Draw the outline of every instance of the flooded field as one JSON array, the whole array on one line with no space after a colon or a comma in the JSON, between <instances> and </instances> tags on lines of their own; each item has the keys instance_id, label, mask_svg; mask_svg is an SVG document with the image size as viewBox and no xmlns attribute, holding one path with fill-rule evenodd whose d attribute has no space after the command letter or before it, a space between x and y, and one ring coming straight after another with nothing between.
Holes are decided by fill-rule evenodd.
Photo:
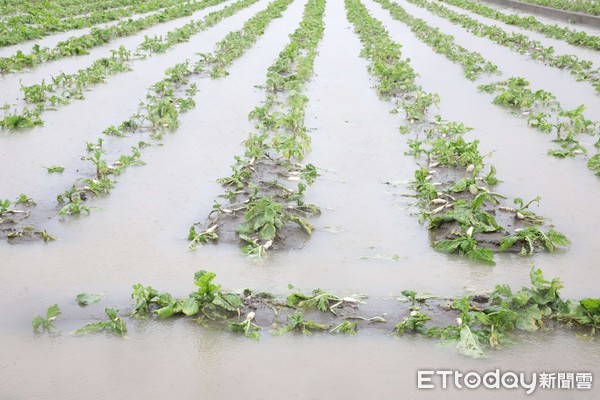
<instances>
[{"instance_id":1,"label":"flooded field","mask_svg":"<svg viewBox=\"0 0 600 400\"><path fill-rule=\"evenodd\" d=\"M598 155L600 124L600 51L508 25L435 0L208 1L190 14L92 48L87 55L69 56L0 75L0 102L8 104L0 116L0 201L7 199L0 214L0 301L7 313L0 327L0 399L213 398L306 399L485 398L597 399L600 343L591 331L600 325L600 310L583 307L578 300L599 298L600 162ZM532 373L592 373L592 389L536 389L447 388L418 389L417 370L485 373L498 369L503 372ZM485 310L472 296L483 295L483 304L492 305L496 285L507 284L515 292L532 286L530 272L539 268L546 280L561 278L560 298L579 310L569 315L543 282L544 301L533 295L525 305L537 310L527 330L467 319ZM234 293L243 302L230 310L198 298L199 309L162 320L151 312L146 320L133 317L132 285L140 283L183 300L200 286L193 276L199 270L214 272L223 295ZM75 75L122 46L132 53L123 71L107 72L102 84L87 81L42 92L42 101L29 101L21 87L50 83L62 73ZM511 46L498 43L422 6L430 2L540 43L513 40ZM293 291L309 294L317 288L336 295L325 304L325 313L282 305ZM209 321L216 311L229 311L228 321L243 322L248 312L255 310L260 340L229 331L228 324ZM105 307L116 307L128 331L72 335L85 324L106 321ZM449 325L453 338L417 331L398 334L398 323L430 311L427 327ZM328 330L280 334L289 314L299 312L328 326ZM538 238L530 255L525 238L503 251L507 238L531 228L560 234L550 247ZM85 34L89 27L3 48L1 58L36 45L52 47L71 36ZM439 145L475 143L474 161L444 163ZM399 5L411 16L451 37L428 44L420 33L427 27L395 18L388 3ZM32 319L55 303L61 308L53 328L32 330ZM471 330L478 335L483 358L456 347ZM272 294L277 299L253 309L245 289ZM102 302L80 307L75 298L79 293L103 293ZM355 336L327 332L345 321L358 323ZM189 38L168 40L176 29L195 21ZM444 253L438 243L458 239L469 245ZM450 214L467 204L473 216L465 223ZM276 214L278 222L267 222L266 212L252 219L260 204ZM450 299L468 298L471 313L462 313ZM433 92L440 96L417 113L415 104ZM405 289L436 298L411 303ZM448 121L460 122L473 129L452 134ZM468 79L464 74L473 64L490 66ZM562 24L596 38L598 29ZM528 81L528 85L502 86L516 76ZM577 62L559 66L560 55L574 55ZM553 126L545 131L529 117L544 114L539 120ZM20 115L23 126L9 126L10 116ZM527 202L539 196L540 200L520 209L515 197ZM434 184L433 198L423 196L427 182ZM139 46L156 34L161 45ZM523 306L503 305L518 318ZM487 94L477 86L499 83ZM515 95L509 105L493 99ZM492 164L499 183L487 178ZM151 311L164 306L147 298ZM63 166L64 172L48 173L50 166ZM585 104L584 113L566 112ZM501 327L500 345L492 345ZM63 97L66 90L84 94ZM468 188L456 189L462 177ZM494 216L506 230L495 227Z\"/></svg>"}]
</instances>

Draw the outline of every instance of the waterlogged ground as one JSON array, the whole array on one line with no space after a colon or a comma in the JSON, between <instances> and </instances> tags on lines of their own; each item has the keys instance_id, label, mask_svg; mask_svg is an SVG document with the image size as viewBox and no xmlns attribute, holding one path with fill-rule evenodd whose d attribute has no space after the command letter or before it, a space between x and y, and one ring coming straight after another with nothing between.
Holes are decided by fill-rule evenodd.
<instances>
[{"instance_id":1,"label":"waterlogged ground","mask_svg":"<svg viewBox=\"0 0 600 400\"><path fill-rule=\"evenodd\" d=\"M478 361L458 355L454 348L414 336L393 337L386 330L366 327L353 337L327 334L272 336L266 329L258 342L230 333L202 328L191 320L137 321L127 319L129 330L126 339L100 334L74 338L69 332L101 316L106 305L129 309L131 285L138 282L183 297L193 290L193 272L202 269L216 272L216 281L228 289L250 288L287 297L289 283L306 292L319 287L343 295L366 294L368 313L390 316L390 330L399 319L397 298L404 288L444 296L458 296L492 289L496 283L507 283L516 288L529 284L529 271L534 264L548 277L561 277L564 298L599 297L600 183L579 158L560 160L545 155L551 139L526 125L526 120L492 104L489 96L477 92L477 83L465 80L461 68L431 50L376 3L364 1L370 12L384 23L420 75L417 83L441 96L440 115L475 128L466 137L480 140L483 154L490 152L502 183L495 190L511 197L543 198L535 212L552 217L553 224L573 241L568 250L526 258L511 254L498 255L494 268L433 251L425 228L418 223L407 185L417 167L398 128L403 116L389 113L390 105L377 97L364 59L359 58L360 43L346 19L342 1L330 0L326 6L325 33L306 94L310 100L306 118L312 137L312 151L306 160L324 169L306 199L322 208L313 236L299 249L269 253L262 261L245 258L234 244L208 245L189 253L185 238L191 223L204 220L222 189L215 180L230 173L229 167L252 126L246 116L265 96L257 86L264 83L266 71L300 21L304 2L296 0L245 55L233 64L226 79L198 79L197 108L182 116L178 130L164 136L163 145L143 149L145 166L126 170L109 196L91 202L95 209L89 217L48 220L43 226L59 240L51 243L0 243L0 303L5 314L0 329L0 399L210 398L308 399L485 398L597 399L598 382L592 391L537 391L529 396L522 390L417 390L417 370L502 371L531 372L592 372L600 380L600 341L578 336L571 330L549 330L516 336L513 344ZM108 83L95 87L80 101L46 114L45 127L0 134L0 197L13 199L23 192L34 198L40 207L53 208L55 197L76 179L86 141L94 140L107 125L119 123L135 110L145 91L167 68L197 52L211 52L215 43L268 3L260 1L168 53L135 63L133 72L109 78ZM600 100L589 85L576 83L569 73L550 68L469 33L402 1L397 1L410 12L456 37L456 42L496 63L506 76L519 75L554 93L567 109L586 103L589 117L600 121ZM30 320L55 302L62 308L57 335L33 335ZM79 68L87 63L65 59L23 75L34 82L63 68ZM73 298L80 292L106 293L101 304L80 308ZM42 165L65 164L63 175L48 175ZM0 81L0 93L14 86L16 75ZM104 47L94 51L88 62L109 52ZM143 40L143 34L126 40L133 45ZM550 46L555 41L534 37ZM599 64L598 54L588 57ZM587 52L573 48L574 55ZM172 21L170 28L184 24Z\"/></svg>"}]
</instances>

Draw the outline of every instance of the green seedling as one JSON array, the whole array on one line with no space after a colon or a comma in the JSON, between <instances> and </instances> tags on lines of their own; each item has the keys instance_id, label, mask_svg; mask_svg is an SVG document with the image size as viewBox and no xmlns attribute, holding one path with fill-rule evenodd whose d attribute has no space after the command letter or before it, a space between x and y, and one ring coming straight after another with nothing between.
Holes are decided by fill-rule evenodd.
<instances>
[{"instance_id":1,"label":"green seedling","mask_svg":"<svg viewBox=\"0 0 600 400\"><path fill-rule=\"evenodd\" d=\"M600 176L600 152L589 159L587 163L588 168L597 176Z\"/></svg>"},{"instance_id":2,"label":"green seedling","mask_svg":"<svg viewBox=\"0 0 600 400\"><path fill-rule=\"evenodd\" d=\"M34 199L30 198L25 194L20 194L17 199L16 198L15 204L22 204L28 206L34 206L37 204L32 200ZM2 202L0 202L0 215L3 211Z\"/></svg>"},{"instance_id":3,"label":"green seedling","mask_svg":"<svg viewBox=\"0 0 600 400\"><path fill-rule=\"evenodd\" d=\"M417 292L410 290L404 290L400 293L409 300L411 303L411 310L416 310L420 309L420 305L424 303L426 300L431 298L431 296L427 295L417 295Z\"/></svg>"},{"instance_id":4,"label":"green seedling","mask_svg":"<svg viewBox=\"0 0 600 400\"><path fill-rule=\"evenodd\" d=\"M191 226L188 236L188 241L190 242L187 249L192 250L196 249L198 245L217 241L219 236L218 235L218 224L214 224L205 230L197 232L194 225Z\"/></svg>"},{"instance_id":5,"label":"green seedling","mask_svg":"<svg viewBox=\"0 0 600 400\"><path fill-rule=\"evenodd\" d=\"M102 150L95 150L92 156L82 158L85 160L91 161L96 168L96 178L101 179L111 172L108 166L106 161L102 157Z\"/></svg>"},{"instance_id":6,"label":"green seedling","mask_svg":"<svg viewBox=\"0 0 600 400\"><path fill-rule=\"evenodd\" d=\"M7 213L11 211L10 208L11 204L12 204L10 200L6 199L2 200L0 200L0 215Z\"/></svg>"},{"instance_id":7,"label":"green seedling","mask_svg":"<svg viewBox=\"0 0 600 400\"><path fill-rule=\"evenodd\" d=\"M47 309L46 318L44 318L38 315L33 318L32 323L33 328L36 333L40 327L43 331L55 329L54 321L55 321L57 317L61 314L61 310L59 308L57 304L51 306Z\"/></svg>"},{"instance_id":8,"label":"green seedling","mask_svg":"<svg viewBox=\"0 0 600 400\"><path fill-rule=\"evenodd\" d=\"M229 329L234 332L242 332L246 337L257 340L259 339L261 327L256 324L251 323L255 316L255 312L249 312L244 321L240 323L229 323Z\"/></svg>"},{"instance_id":9,"label":"green seedling","mask_svg":"<svg viewBox=\"0 0 600 400\"><path fill-rule=\"evenodd\" d=\"M82 201L79 197L77 197L60 209L59 214L60 216L71 215L78 215L82 213L89 215L91 211L90 207L84 205Z\"/></svg>"},{"instance_id":10,"label":"green seedling","mask_svg":"<svg viewBox=\"0 0 600 400\"><path fill-rule=\"evenodd\" d=\"M86 144L86 149L88 153L94 152L97 151L101 151L101 150L103 146L104 139L99 137L96 143L88 142Z\"/></svg>"},{"instance_id":11,"label":"green seedling","mask_svg":"<svg viewBox=\"0 0 600 400\"><path fill-rule=\"evenodd\" d=\"M493 251L489 249L479 247L477 242L473 236L473 227L470 227L467 231L460 234L454 239L447 239L436 242L433 245L434 249L449 253L455 253L480 262L491 265L495 265L493 258Z\"/></svg>"},{"instance_id":12,"label":"green seedling","mask_svg":"<svg viewBox=\"0 0 600 400\"><path fill-rule=\"evenodd\" d=\"M309 163L302 169L300 173L300 177L306 181L309 185L313 183L318 175L317 169L314 165Z\"/></svg>"},{"instance_id":13,"label":"green seedling","mask_svg":"<svg viewBox=\"0 0 600 400\"><path fill-rule=\"evenodd\" d=\"M80 335L98 332L101 331L106 331L121 336L126 335L127 329L125 322L118 315L119 310L116 308L105 308L105 312L109 320L105 321L87 324L87 325L72 332L73 335Z\"/></svg>"},{"instance_id":14,"label":"green seedling","mask_svg":"<svg viewBox=\"0 0 600 400\"><path fill-rule=\"evenodd\" d=\"M395 330L399 334L403 334L407 332L414 332L424 334L427 330L425 323L432 318L416 310L412 310L409 315L404 318L404 320L396 325Z\"/></svg>"},{"instance_id":15,"label":"green seedling","mask_svg":"<svg viewBox=\"0 0 600 400\"><path fill-rule=\"evenodd\" d=\"M102 294L97 294L81 293L76 296L76 300L77 302L80 306L84 306L98 303L106 296Z\"/></svg>"},{"instance_id":16,"label":"green seedling","mask_svg":"<svg viewBox=\"0 0 600 400\"><path fill-rule=\"evenodd\" d=\"M299 331L303 334L311 334L310 329L329 330L329 326L322 324L317 323L309 320L305 320L304 314L298 311L288 316L288 324L281 327L274 333L277 335L281 335L289 332L295 330Z\"/></svg>"},{"instance_id":17,"label":"green seedling","mask_svg":"<svg viewBox=\"0 0 600 400\"><path fill-rule=\"evenodd\" d=\"M47 169L48 173L62 173L65 169L65 167L64 166L56 165L55 166L47 167L43 167Z\"/></svg>"},{"instance_id":18,"label":"green seedling","mask_svg":"<svg viewBox=\"0 0 600 400\"><path fill-rule=\"evenodd\" d=\"M443 165L453 167L466 167L470 165L479 166L483 165L483 158L480 154L478 148L479 141L468 142L462 137L458 137L451 140L442 139L438 139L432 142L432 146L429 154L431 158Z\"/></svg>"},{"instance_id":19,"label":"green seedling","mask_svg":"<svg viewBox=\"0 0 600 400\"><path fill-rule=\"evenodd\" d=\"M491 194L487 192L477 194L474 199L469 202L462 200L457 200L453 205L452 209L442 214L431 217L429 227L431 229L437 228L446 223L456 222L462 227L466 229L472 227L475 233L486 232L494 232L504 230L496 221L492 215L483 209L484 203L493 198Z\"/></svg>"},{"instance_id":20,"label":"green seedling","mask_svg":"<svg viewBox=\"0 0 600 400\"><path fill-rule=\"evenodd\" d=\"M82 182L85 186L81 190L92 192L96 196L103 193L109 193L112 188L114 188L115 181L108 178L103 178L97 179L87 178L82 180Z\"/></svg>"},{"instance_id":21,"label":"green seedling","mask_svg":"<svg viewBox=\"0 0 600 400\"><path fill-rule=\"evenodd\" d=\"M356 322L351 322L346 320L342 323L335 326L328 331L331 333L342 333L348 335L356 335L358 331L356 331L358 323Z\"/></svg>"},{"instance_id":22,"label":"green seedling","mask_svg":"<svg viewBox=\"0 0 600 400\"><path fill-rule=\"evenodd\" d=\"M195 274L195 284L198 288L197 292L192 292L187 299L183 300L182 311L185 315L190 316L196 315L200 312L209 319L225 319L229 313L234 312L239 313L239 308L242 303L240 296L232 293L225 293L220 290L220 286L212 283L212 279L217 275L211 272L199 271Z\"/></svg>"},{"instance_id":23,"label":"green seedling","mask_svg":"<svg viewBox=\"0 0 600 400\"><path fill-rule=\"evenodd\" d=\"M532 224L541 224L545 222L546 218L537 215L528 209L531 204L535 202L539 207L539 201L542 199L538 196L525 204L521 198L515 198L513 203L519 207L515 208L505 207L500 207L501 210L511 212L515 214L515 218L524 222Z\"/></svg>"},{"instance_id":24,"label":"green seedling","mask_svg":"<svg viewBox=\"0 0 600 400\"><path fill-rule=\"evenodd\" d=\"M140 319L146 319L150 314L150 306L152 302L155 302L159 294L156 290L151 287L145 287L140 284L134 284L133 287L133 292L131 297L135 302L134 307L130 310L129 315Z\"/></svg>"},{"instance_id":25,"label":"green seedling","mask_svg":"<svg viewBox=\"0 0 600 400\"><path fill-rule=\"evenodd\" d=\"M335 315L337 315L335 311L338 307L345 305L356 305L360 303L360 299L364 297L360 295L353 297L341 297L327 292L320 289L317 289L312 292L312 295L305 295L299 292L295 292L288 296L287 301L288 306L300 309L309 309L313 308L323 312L331 312Z\"/></svg>"},{"instance_id":26,"label":"green seedling","mask_svg":"<svg viewBox=\"0 0 600 400\"><path fill-rule=\"evenodd\" d=\"M34 226L30 225L26 225L19 229L12 231L7 234L7 238L10 239L28 237L40 237L45 242L53 241L57 239L48 234L45 230L43 231L36 230Z\"/></svg>"},{"instance_id":27,"label":"green seedling","mask_svg":"<svg viewBox=\"0 0 600 400\"><path fill-rule=\"evenodd\" d=\"M500 183L501 181L496 178L496 172L497 174L496 168L492 165L490 168L490 172L482 179L490 186L494 186Z\"/></svg>"},{"instance_id":28,"label":"green seedling","mask_svg":"<svg viewBox=\"0 0 600 400\"><path fill-rule=\"evenodd\" d=\"M519 255L532 255L537 247L543 248L553 253L558 246L567 246L571 241L563 234L552 229L544 233L536 226L532 227L528 227L517 231L512 235L504 237L500 240L500 250L504 251L510 248L516 244L522 246Z\"/></svg>"}]
</instances>

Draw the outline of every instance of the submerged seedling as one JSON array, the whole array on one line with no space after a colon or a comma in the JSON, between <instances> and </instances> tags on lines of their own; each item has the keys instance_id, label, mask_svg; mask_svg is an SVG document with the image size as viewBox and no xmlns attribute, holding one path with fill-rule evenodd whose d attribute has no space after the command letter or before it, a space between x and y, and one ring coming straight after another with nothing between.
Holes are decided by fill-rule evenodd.
<instances>
[{"instance_id":1,"label":"submerged seedling","mask_svg":"<svg viewBox=\"0 0 600 400\"><path fill-rule=\"evenodd\" d=\"M26 195L27 194L20 194L17 199L16 198L15 204L22 204L26 206L35 206L36 204L34 200ZM0 209L0 213L1 215L1 211ZM1 208L1 204L0 206Z\"/></svg>"},{"instance_id":2,"label":"submerged seedling","mask_svg":"<svg viewBox=\"0 0 600 400\"><path fill-rule=\"evenodd\" d=\"M81 293L76 296L76 300L79 305L82 306L98 303L106 296L102 294L97 294Z\"/></svg>"},{"instance_id":3,"label":"submerged seedling","mask_svg":"<svg viewBox=\"0 0 600 400\"><path fill-rule=\"evenodd\" d=\"M125 335L127 331L126 325L124 321L118 316L119 308L105 308L105 312L109 320L105 321L87 324L87 325L72 332L73 335L80 335L102 331L106 331L121 336Z\"/></svg>"},{"instance_id":4,"label":"submerged seedling","mask_svg":"<svg viewBox=\"0 0 600 400\"><path fill-rule=\"evenodd\" d=\"M356 322L352 322L345 320L344 322L335 326L328 331L331 333L343 333L347 335L356 335L358 331L356 331L358 323Z\"/></svg>"},{"instance_id":5,"label":"submerged seedling","mask_svg":"<svg viewBox=\"0 0 600 400\"><path fill-rule=\"evenodd\" d=\"M403 334L406 332L414 332L423 334L426 333L427 329L424 323L430 320L432 318L417 310L412 310L409 315L405 317L403 321L397 324L394 331L398 334Z\"/></svg>"},{"instance_id":6,"label":"submerged seedling","mask_svg":"<svg viewBox=\"0 0 600 400\"><path fill-rule=\"evenodd\" d=\"M190 242L187 249L192 250L196 249L198 245L213 242L218 240L218 224L214 224L205 230L198 232L193 224L191 227L188 236L188 241Z\"/></svg>"},{"instance_id":7,"label":"submerged seedling","mask_svg":"<svg viewBox=\"0 0 600 400\"><path fill-rule=\"evenodd\" d=\"M298 311L288 316L288 324L281 327L274 333L277 335L281 335L289 332L295 330L299 331L303 334L311 334L310 329L329 330L329 326L322 324L320 324L310 320L305 320L304 313Z\"/></svg>"},{"instance_id":8,"label":"submerged seedling","mask_svg":"<svg viewBox=\"0 0 600 400\"><path fill-rule=\"evenodd\" d=\"M47 169L48 173L60 173L64 172L65 168L64 166L58 165L54 165L56 166L47 167L43 167Z\"/></svg>"}]
</instances>

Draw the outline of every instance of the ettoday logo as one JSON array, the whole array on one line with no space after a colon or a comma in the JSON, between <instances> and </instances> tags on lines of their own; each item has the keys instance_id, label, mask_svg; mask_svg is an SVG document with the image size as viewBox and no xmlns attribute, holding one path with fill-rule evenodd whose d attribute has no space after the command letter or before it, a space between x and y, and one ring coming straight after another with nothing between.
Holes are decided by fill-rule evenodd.
<instances>
[{"instance_id":1,"label":"ettoday logo","mask_svg":"<svg viewBox=\"0 0 600 400\"><path fill-rule=\"evenodd\" d=\"M497 369L483 373L473 371L465 373L449 370L417 370L417 389L446 389L451 385L458 389L476 389L482 386L489 389L523 389L528 395L533 393L537 388L546 389L577 389L590 390L592 386L592 374L588 372L535 373L526 374L522 372L518 373L510 371L503 372Z\"/></svg>"}]
</instances>

